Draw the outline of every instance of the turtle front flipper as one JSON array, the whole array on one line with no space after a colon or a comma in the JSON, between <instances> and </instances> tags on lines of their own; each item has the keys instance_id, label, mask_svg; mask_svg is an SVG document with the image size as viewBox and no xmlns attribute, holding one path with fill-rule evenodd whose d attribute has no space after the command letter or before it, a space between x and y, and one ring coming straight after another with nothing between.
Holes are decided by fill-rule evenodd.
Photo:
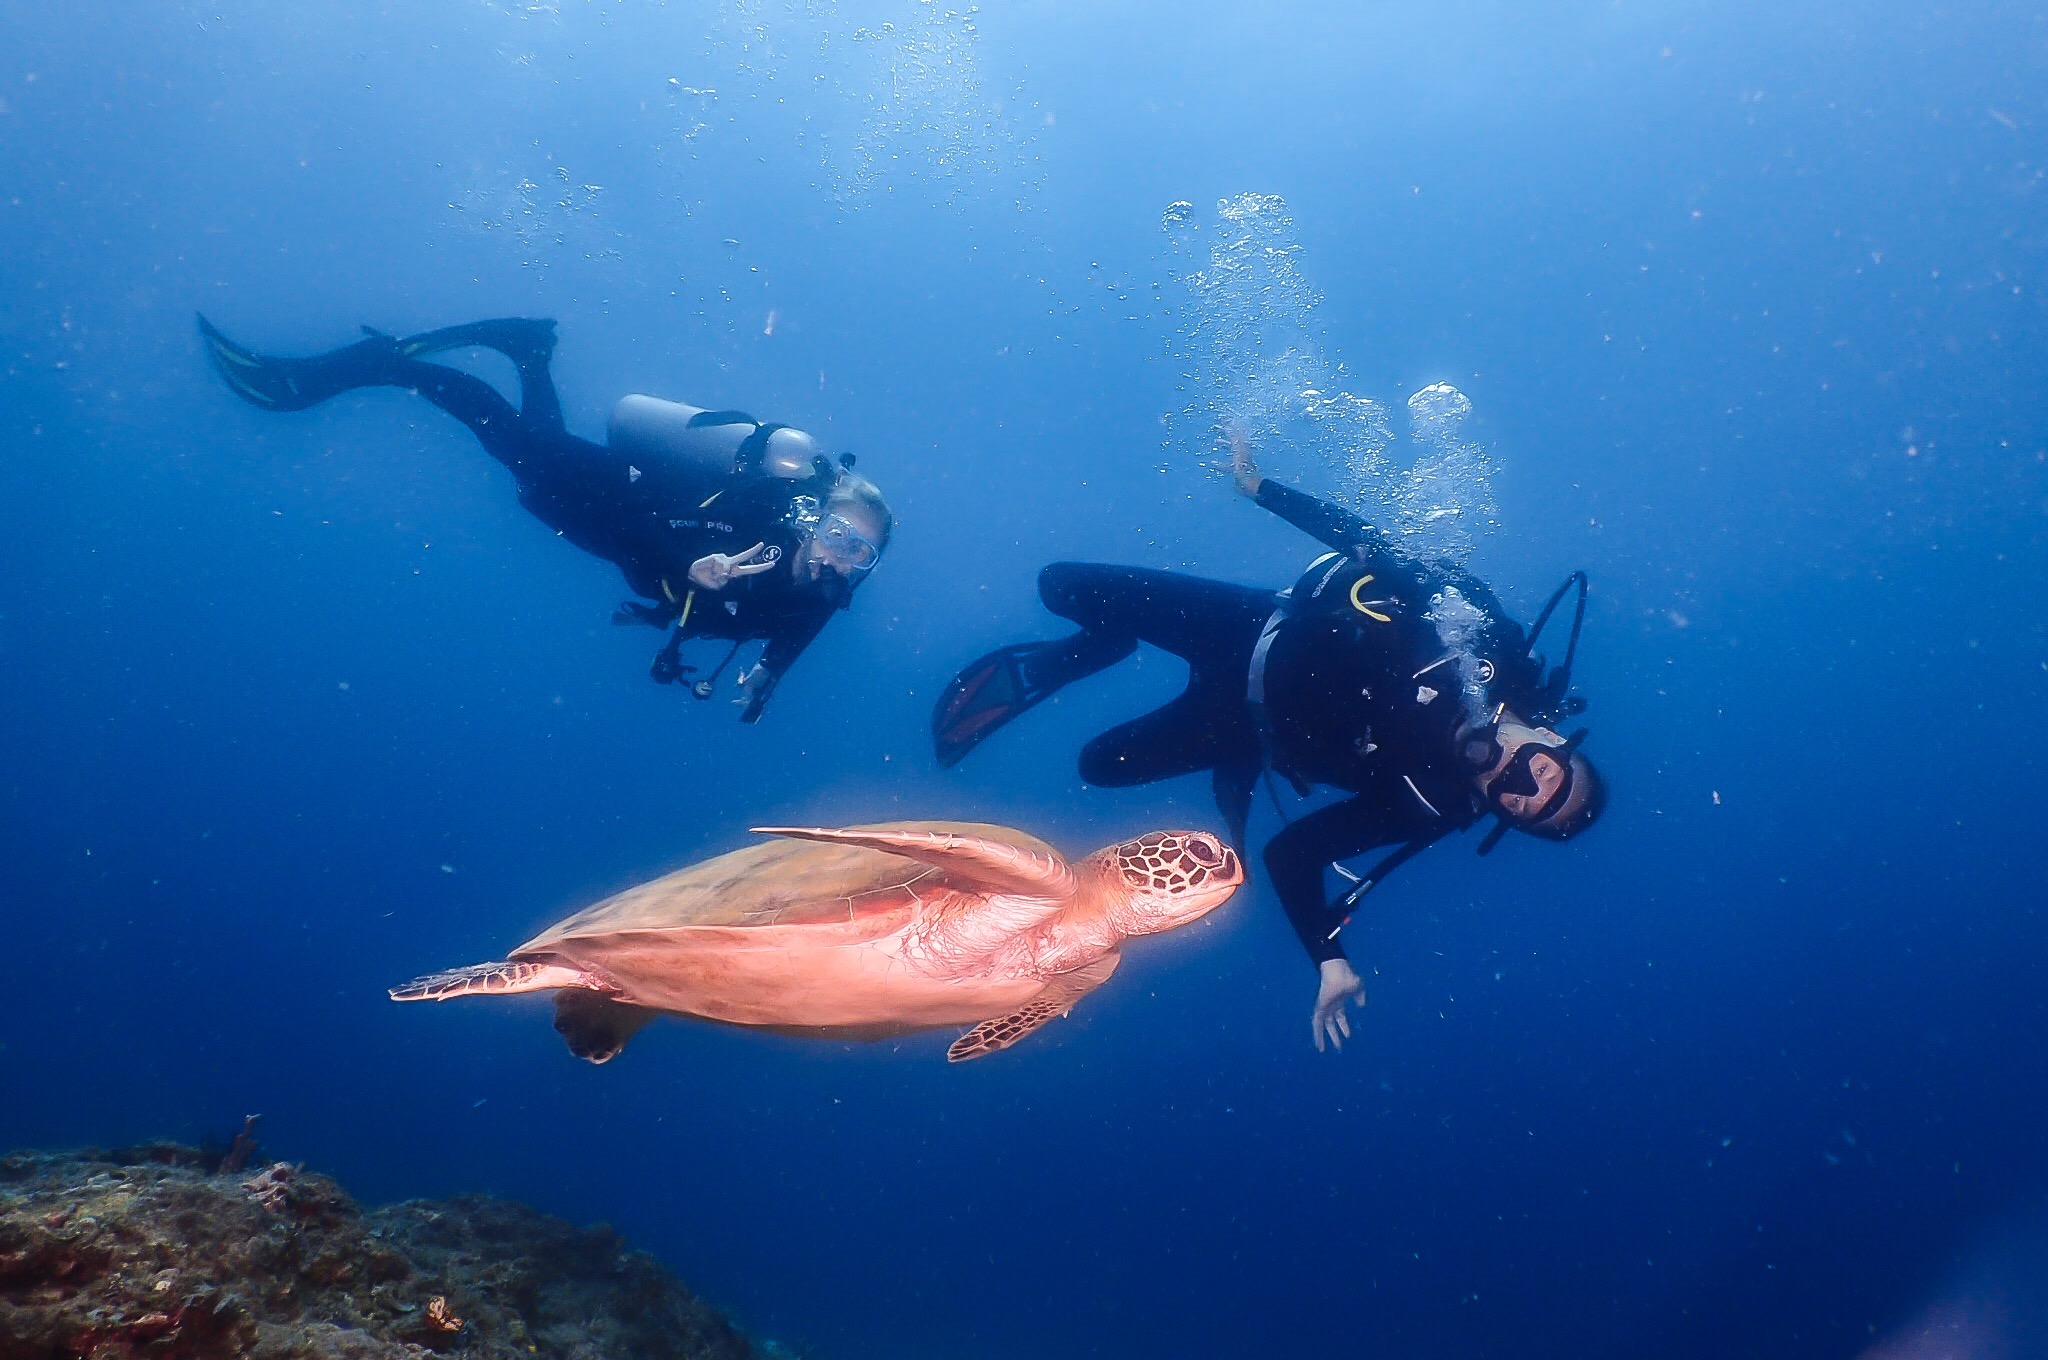
<instances>
[{"instance_id":1,"label":"turtle front flipper","mask_svg":"<svg viewBox=\"0 0 2048 1360\"><path fill-rule=\"evenodd\" d=\"M492 962L430 974L393 988L388 993L393 1001L442 1001L475 994L502 995L568 988L592 988L594 984L588 973L558 964L526 960Z\"/></svg>"},{"instance_id":2,"label":"turtle front flipper","mask_svg":"<svg viewBox=\"0 0 2048 1360\"><path fill-rule=\"evenodd\" d=\"M913 830L882 827L827 828L782 826L752 827L755 833L861 846L934 865L953 880L979 888L1062 902L1071 897L1078 883L1072 867L1061 857L992 839L950 831Z\"/></svg>"},{"instance_id":3,"label":"turtle front flipper","mask_svg":"<svg viewBox=\"0 0 2048 1360\"><path fill-rule=\"evenodd\" d=\"M596 1064L605 1063L618 1054L632 1037L658 1014L656 1010L617 1001L589 990L564 990L557 994L554 1027L563 1037L573 1055Z\"/></svg>"},{"instance_id":4,"label":"turtle front flipper","mask_svg":"<svg viewBox=\"0 0 2048 1360\"><path fill-rule=\"evenodd\" d=\"M1075 971L1053 979L1046 988L1018 1011L980 1023L948 1047L948 1062L961 1062L988 1055L1011 1046L1052 1020L1068 1014L1079 999L1108 979L1120 962L1120 956L1112 953Z\"/></svg>"}]
</instances>

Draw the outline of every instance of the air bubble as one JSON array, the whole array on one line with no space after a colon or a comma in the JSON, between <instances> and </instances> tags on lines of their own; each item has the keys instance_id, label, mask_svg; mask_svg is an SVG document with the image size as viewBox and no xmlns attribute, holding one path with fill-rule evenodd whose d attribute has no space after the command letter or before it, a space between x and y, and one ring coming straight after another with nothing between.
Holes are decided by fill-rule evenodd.
<instances>
[{"instance_id":1,"label":"air bubble","mask_svg":"<svg viewBox=\"0 0 2048 1360\"><path fill-rule=\"evenodd\" d=\"M1405 467L1390 456L1396 440L1386 409L1373 398L1347 390L1349 376L1330 351L1318 312L1324 298L1300 267L1304 251L1286 203L1280 196L1245 193L1218 202L1216 223L1205 231L1189 201L1175 201L1160 216L1180 297L1163 299L1158 313L1171 326L1167 351L1182 379L1178 390L1189 400L1168 422L1167 446L1186 460L1220 473L1229 469L1219 430L1240 427L1273 473L1303 454L1323 463L1338 496L1416 555L1465 557L1494 520L1490 465L1484 450L1460 437L1472 402L1448 382L1426 385L1406 403L1412 437Z\"/></svg>"}]
</instances>

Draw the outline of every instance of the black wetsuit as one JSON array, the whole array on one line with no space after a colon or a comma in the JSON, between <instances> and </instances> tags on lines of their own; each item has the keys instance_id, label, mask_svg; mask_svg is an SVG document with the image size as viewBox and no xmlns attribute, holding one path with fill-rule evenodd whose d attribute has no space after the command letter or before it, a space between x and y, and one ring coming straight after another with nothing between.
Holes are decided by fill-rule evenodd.
<instances>
[{"instance_id":1,"label":"black wetsuit","mask_svg":"<svg viewBox=\"0 0 2048 1360\"><path fill-rule=\"evenodd\" d=\"M828 478L793 480L758 471L714 479L688 460L627 455L568 433L550 371L554 323L516 319L472 323L401 340L382 335L309 359L267 358L236 347L201 319L222 374L241 396L270 409L302 409L348 389L388 385L413 390L468 426L485 450L513 474L520 503L567 541L620 567L631 589L652 603L622 610L621 619L677 628L656 664L657 679L681 678L675 652L682 639L700 637L767 642L743 721L755 721L777 681L847 599L843 582L830 578L824 587L795 577L793 560L804 538L793 513L804 496L813 508L829 489ZM489 383L456 369L414 356L473 345L496 349L514 360L522 394L516 408ZM735 577L719 591L698 590L689 580L690 565L710 553L738 554L762 542L776 570Z\"/></svg>"},{"instance_id":2,"label":"black wetsuit","mask_svg":"<svg viewBox=\"0 0 2048 1360\"><path fill-rule=\"evenodd\" d=\"M1327 866L1389 845L1420 846L1477 822L1485 813L1456 754L1454 736L1469 711L1524 699L1534 683L1524 635L1485 585L1458 569L1402 557L1358 516L1266 479L1256 500L1332 548L1285 595L1160 571L1062 562L1043 569L1039 586L1046 605L1084 630L1059 647L1046 670L1073 677L1115 663L1143 641L1184 658L1191 670L1187 691L1159 709L1089 741L1079 758L1082 777L1094 785L1124 787L1209 769L1222 811L1241 847L1254 783L1265 764L1299 784L1329 785L1351 795L1292 822L1269 842L1263 856L1277 893L1307 951L1317 962L1343 956L1323 882ZM1429 614L1448 585L1472 606L1466 650L1485 664L1461 663ZM1253 703L1254 658L1271 627L1259 676L1265 702Z\"/></svg>"}]
</instances>

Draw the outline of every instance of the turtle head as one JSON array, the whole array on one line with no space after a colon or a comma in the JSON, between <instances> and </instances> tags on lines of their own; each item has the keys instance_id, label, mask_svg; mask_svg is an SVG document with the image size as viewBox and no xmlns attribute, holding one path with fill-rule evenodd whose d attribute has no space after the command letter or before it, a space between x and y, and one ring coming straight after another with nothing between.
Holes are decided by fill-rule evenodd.
<instances>
[{"instance_id":1,"label":"turtle head","mask_svg":"<svg viewBox=\"0 0 2048 1360\"><path fill-rule=\"evenodd\" d=\"M1156 831L1099 852L1112 893L1110 917L1122 936L1146 935L1169 930L1199 919L1229 898L1246 877L1240 856L1217 835L1196 831Z\"/></svg>"}]
</instances>

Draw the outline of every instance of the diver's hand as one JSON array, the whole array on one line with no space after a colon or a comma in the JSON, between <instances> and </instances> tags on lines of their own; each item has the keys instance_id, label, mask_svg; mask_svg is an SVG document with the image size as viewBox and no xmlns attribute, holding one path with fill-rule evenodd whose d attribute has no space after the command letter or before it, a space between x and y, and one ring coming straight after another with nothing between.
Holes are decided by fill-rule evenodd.
<instances>
[{"instance_id":1,"label":"diver's hand","mask_svg":"<svg viewBox=\"0 0 2048 1360\"><path fill-rule=\"evenodd\" d=\"M757 720L775 686L777 677L762 664L757 663L737 675L735 682L740 694L733 702L744 707L740 721L750 723Z\"/></svg>"},{"instance_id":2,"label":"diver's hand","mask_svg":"<svg viewBox=\"0 0 2048 1360\"><path fill-rule=\"evenodd\" d=\"M1365 996L1364 985L1346 958L1337 958L1320 963L1320 984L1312 1018L1312 1033L1317 1052L1323 1052L1326 1046L1340 1051L1343 1041L1352 1035L1345 1007L1347 1003L1363 1007Z\"/></svg>"},{"instance_id":3,"label":"diver's hand","mask_svg":"<svg viewBox=\"0 0 2048 1360\"><path fill-rule=\"evenodd\" d=\"M735 578L757 574L774 568L774 561L765 559L766 542L758 542L752 547L737 555L710 553L693 563L688 574L691 581L700 588L713 591L722 590Z\"/></svg>"},{"instance_id":4,"label":"diver's hand","mask_svg":"<svg viewBox=\"0 0 2048 1360\"><path fill-rule=\"evenodd\" d=\"M1239 492L1249 498L1256 498L1261 488L1263 480L1249 447L1247 435L1242 424L1232 419L1225 427L1225 433L1231 445L1233 478Z\"/></svg>"}]
</instances>

